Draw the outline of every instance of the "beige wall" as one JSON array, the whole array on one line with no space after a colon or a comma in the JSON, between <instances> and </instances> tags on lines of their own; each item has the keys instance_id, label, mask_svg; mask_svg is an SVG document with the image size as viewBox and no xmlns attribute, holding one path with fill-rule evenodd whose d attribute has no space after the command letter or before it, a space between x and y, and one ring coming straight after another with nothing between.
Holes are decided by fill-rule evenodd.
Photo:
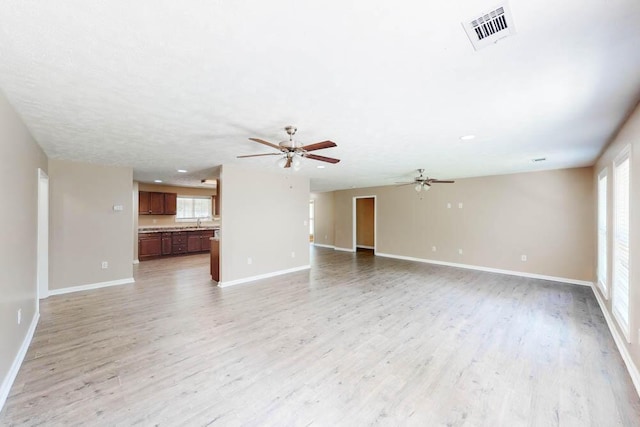
<instances>
[{"instance_id":1,"label":"beige wall","mask_svg":"<svg viewBox=\"0 0 640 427\"><path fill-rule=\"evenodd\" d=\"M417 194L412 186L390 186L338 191L334 193L335 247L353 249L352 218L353 196L377 195L377 223L376 250L381 253L579 280L592 281L594 276L595 248L593 201L592 168L572 169L461 179L454 184L435 185L426 193ZM527 256L526 262L521 261L522 254Z\"/></svg>"},{"instance_id":2,"label":"beige wall","mask_svg":"<svg viewBox=\"0 0 640 427\"><path fill-rule=\"evenodd\" d=\"M211 196L216 195L216 188L194 188L173 186L142 183L138 183L139 191L149 191L175 193L179 195L192 196ZM176 225L175 215L138 215L138 225L142 227L149 226L165 226ZM137 204L135 207L137 213Z\"/></svg>"},{"instance_id":3,"label":"beige wall","mask_svg":"<svg viewBox=\"0 0 640 427\"><path fill-rule=\"evenodd\" d=\"M374 208L375 198L360 198L356 200L356 245L359 246L373 247L375 242L374 235L375 237L374 216Z\"/></svg>"},{"instance_id":4,"label":"beige wall","mask_svg":"<svg viewBox=\"0 0 640 427\"><path fill-rule=\"evenodd\" d=\"M51 159L49 163L50 189L50 290L127 279L132 277L133 242L132 169L128 167L113 167ZM123 210L119 212L113 210L113 205L123 205ZM101 269L101 261L107 261L109 265L108 269Z\"/></svg>"},{"instance_id":5,"label":"beige wall","mask_svg":"<svg viewBox=\"0 0 640 427\"><path fill-rule=\"evenodd\" d=\"M320 245L334 246L334 236L335 232L334 227L334 192L325 192L323 193L311 193L311 198L314 202L314 243Z\"/></svg>"},{"instance_id":6,"label":"beige wall","mask_svg":"<svg viewBox=\"0 0 640 427\"><path fill-rule=\"evenodd\" d=\"M222 198L221 225L221 282L228 282L309 265L309 228L308 224L309 200L309 180L294 173L285 174L258 171L237 165L223 165L221 175ZM247 262L248 257L252 258L252 265Z\"/></svg>"},{"instance_id":7,"label":"beige wall","mask_svg":"<svg viewBox=\"0 0 640 427\"><path fill-rule=\"evenodd\" d=\"M3 224L0 252L0 384L8 387L7 378L12 364L19 351L36 312L37 199L38 187L37 168L47 171L47 158L28 132L20 119L5 99L4 94L0 92L0 185L4 208L0 210L0 224ZM22 323L17 325L17 311L22 309ZM0 390L0 408L2 403L4 388Z\"/></svg>"},{"instance_id":8,"label":"beige wall","mask_svg":"<svg viewBox=\"0 0 640 427\"><path fill-rule=\"evenodd\" d=\"M631 343L625 343L635 365L636 369L640 369L640 261L640 210L640 105L638 105L633 113L623 126L614 140L606 149L598 160L596 165L593 169L593 191L597 193L597 176L606 167L608 171L608 220L609 239L607 252L609 256L608 269L608 277L609 289L611 288L612 270L612 234L614 223L612 218L613 210L613 162L617 155L627 146L631 147L631 170L630 217L630 293L629 297L630 315L629 319ZM597 291L605 303L606 309L613 319L611 308L611 297L607 298L597 287ZM618 330L622 338L624 335L614 319L613 323ZM593 211L597 213L597 199L593 204ZM592 233L597 233L595 224Z\"/></svg>"}]
</instances>

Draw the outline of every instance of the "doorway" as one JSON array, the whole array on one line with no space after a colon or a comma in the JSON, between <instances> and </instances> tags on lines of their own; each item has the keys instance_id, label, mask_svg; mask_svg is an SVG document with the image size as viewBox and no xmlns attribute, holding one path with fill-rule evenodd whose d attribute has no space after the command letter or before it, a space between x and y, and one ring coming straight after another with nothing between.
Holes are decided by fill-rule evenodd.
<instances>
[{"instance_id":1,"label":"doorway","mask_svg":"<svg viewBox=\"0 0 640 427\"><path fill-rule=\"evenodd\" d=\"M375 254L376 244L376 216L376 196L360 196L353 198L353 246L355 251L359 250L373 250Z\"/></svg>"},{"instance_id":2,"label":"doorway","mask_svg":"<svg viewBox=\"0 0 640 427\"><path fill-rule=\"evenodd\" d=\"M309 207L309 239L310 243L314 243L315 240L314 237L315 222L314 218L315 214L315 209L314 200L310 200Z\"/></svg>"},{"instance_id":3,"label":"doorway","mask_svg":"<svg viewBox=\"0 0 640 427\"><path fill-rule=\"evenodd\" d=\"M37 217L37 301L48 297L48 261L49 241L48 237L49 223L49 179L47 174L42 169L38 169L38 194Z\"/></svg>"}]
</instances>

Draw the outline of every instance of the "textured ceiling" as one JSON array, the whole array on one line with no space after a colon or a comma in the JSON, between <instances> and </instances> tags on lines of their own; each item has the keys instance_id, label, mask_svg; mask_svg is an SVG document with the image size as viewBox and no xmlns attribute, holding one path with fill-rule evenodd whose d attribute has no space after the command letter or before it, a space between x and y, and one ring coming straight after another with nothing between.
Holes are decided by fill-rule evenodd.
<instances>
[{"instance_id":1,"label":"textured ceiling","mask_svg":"<svg viewBox=\"0 0 640 427\"><path fill-rule=\"evenodd\" d=\"M76 0L56 1L0 0L0 86L50 158L132 166L136 180L148 182L158 179L178 185L195 185L219 164L236 163L276 170L274 157L236 159L235 155L265 153L271 149L247 140L252 136L276 142L286 138L282 128L290 123L298 127L297 140L304 144L331 139L339 146L316 153L342 159L341 163L317 170L318 161L306 161L299 173L310 177L313 191L389 184L410 178L416 168L426 168L426 174L443 179L590 165L640 96L640 2L636 0L509 1L517 35L475 52L460 23L496 5L493 0L445 2L336 1L306 2L280 0L262 1L110 1ZM458 139L465 134L478 135L472 142ZM533 164L531 158L546 157L547 162Z\"/></svg>"}]
</instances>

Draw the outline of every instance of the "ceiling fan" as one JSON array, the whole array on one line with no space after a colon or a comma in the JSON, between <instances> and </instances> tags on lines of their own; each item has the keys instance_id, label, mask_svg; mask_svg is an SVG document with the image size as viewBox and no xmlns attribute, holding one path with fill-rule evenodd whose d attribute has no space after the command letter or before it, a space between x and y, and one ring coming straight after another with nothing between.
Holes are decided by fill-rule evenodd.
<instances>
[{"instance_id":1,"label":"ceiling fan","mask_svg":"<svg viewBox=\"0 0 640 427\"><path fill-rule=\"evenodd\" d=\"M396 183L399 185L415 185L415 192L428 191L432 184L441 183L453 183L456 181L448 180L440 180L433 178L423 177L424 169L417 169L419 176L415 178L412 182Z\"/></svg>"},{"instance_id":2,"label":"ceiling fan","mask_svg":"<svg viewBox=\"0 0 640 427\"><path fill-rule=\"evenodd\" d=\"M236 156L242 158L274 155L283 157L278 161L278 166L285 168L289 168L293 166L296 171L300 166L300 158L306 158L326 162L334 164L339 162L339 159L312 154L308 152L327 148L336 147L335 143L329 140L303 146L298 142L293 140L293 136L296 132L297 128L293 126L288 126L284 128L290 138L276 144L257 138L248 138L251 140L268 146L274 148L280 152L276 153L271 153L248 155Z\"/></svg>"}]
</instances>

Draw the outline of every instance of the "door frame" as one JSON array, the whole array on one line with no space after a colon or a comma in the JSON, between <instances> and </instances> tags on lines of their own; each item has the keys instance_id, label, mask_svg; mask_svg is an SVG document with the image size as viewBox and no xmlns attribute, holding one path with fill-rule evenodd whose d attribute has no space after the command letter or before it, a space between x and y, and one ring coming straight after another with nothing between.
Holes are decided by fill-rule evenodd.
<instances>
[{"instance_id":1,"label":"door frame","mask_svg":"<svg viewBox=\"0 0 640 427\"><path fill-rule=\"evenodd\" d=\"M378 254L377 253L377 247L378 229L377 224L378 220L377 205L377 199L376 195L369 195L365 196L354 196L352 202L352 244L353 252L357 252L357 215L356 200L361 199L374 198L374 242L373 247L374 255Z\"/></svg>"},{"instance_id":2,"label":"door frame","mask_svg":"<svg viewBox=\"0 0 640 427\"><path fill-rule=\"evenodd\" d=\"M38 168L38 181L37 224L37 279L36 294L37 308L39 313L39 300L49 297L49 202L49 178L46 172Z\"/></svg>"}]
</instances>

